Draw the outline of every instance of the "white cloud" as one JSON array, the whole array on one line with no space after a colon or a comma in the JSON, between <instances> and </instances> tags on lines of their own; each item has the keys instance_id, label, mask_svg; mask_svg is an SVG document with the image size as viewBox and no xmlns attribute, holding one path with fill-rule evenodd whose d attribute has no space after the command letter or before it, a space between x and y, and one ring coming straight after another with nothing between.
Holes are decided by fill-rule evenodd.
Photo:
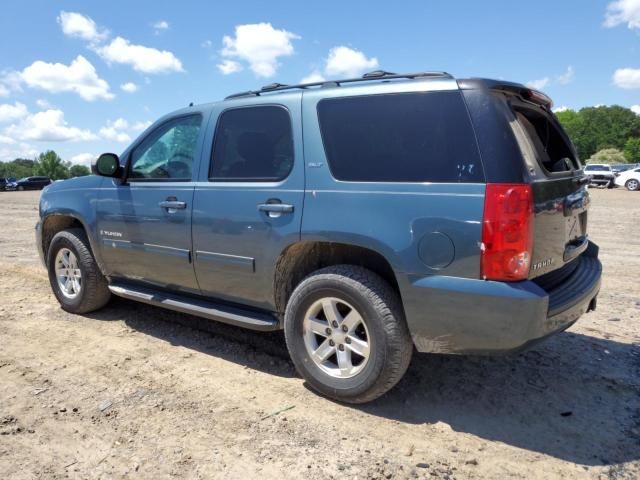
<instances>
[{"instance_id":1,"label":"white cloud","mask_svg":"<svg viewBox=\"0 0 640 480\"><path fill-rule=\"evenodd\" d=\"M128 82L121 85L120 88L124 91L128 93L133 93L137 91L138 87L135 83L131 82Z\"/></svg>"},{"instance_id":2,"label":"white cloud","mask_svg":"<svg viewBox=\"0 0 640 480\"><path fill-rule=\"evenodd\" d=\"M526 83L527 86L533 89L537 90L541 90L545 88L549 83L550 81L549 77L545 77L537 80L532 80Z\"/></svg>"},{"instance_id":3,"label":"white cloud","mask_svg":"<svg viewBox=\"0 0 640 480\"><path fill-rule=\"evenodd\" d=\"M553 108L553 112L555 113L559 113L564 112L569 110L569 108L568 107L563 105L564 106L561 106Z\"/></svg>"},{"instance_id":4,"label":"white cloud","mask_svg":"<svg viewBox=\"0 0 640 480\"><path fill-rule=\"evenodd\" d=\"M64 34L68 36L80 38L93 42L97 42L103 40L108 36L108 32L102 29L98 29L97 25L90 17L74 12L69 12L61 11L59 16L57 17L57 21L60 25Z\"/></svg>"},{"instance_id":5,"label":"white cloud","mask_svg":"<svg viewBox=\"0 0 640 480\"><path fill-rule=\"evenodd\" d=\"M238 62L228 59L224 59L222 63L215 65L222 74L227 75L240 71L243 69L242 65Z\"/></svg>"},{"instance_id":6,"label":"white cloud","mask_svg":"<svg viewBox=\"0 0 640 480\"><path fill-rule=\"evenodd\" d=\"M9 90L5 85L1 84L0 85L0 97L5 97L9 95Z\"/></svg>"},{"instance_id":7,"label":"white cloud","mask_svg":"<svg viewBox=\"0 0 640 480\"><path fill-rule=\"evenodd\" d=\"M37 60L21 72L14 72L17 81L24 83L29 87L42 89L52 93L69 92L74 92L87 101L93 101L97 99L114 99L114 94L110 92L110 88L107 82L98 76L92 64L80 55L68 65L57 63L49 63Z\"/></svg>"},{"instance_id":8,"label":"white cloud","mask_svg":"<svg viewBox=\"0 0 640 480\"><path fill-rule=\"evenodd\" d=\"M0 123L11 122L18 120L28 115L27 107L23 104L16 101L13 105L9 104L0 104Z\"/></svg>"},{"instance_id":9,"label":"white cloud","mask_svg":"<svg viewBox=\"0 0 640 480\"><path fill-rule=\"evenodd\" d=\"M607 7L607 11L605 17L604 26L609 28L617 26L621 24L627 24L629 29L636 29L640 28L640 0L618 0L610 3Z\"/></svg>"},{"instance_id":10,"label":"white cloud","mask_svg":"<svg viewBox=\"0 0 640 480\"><path fill-rule=\"evenodd\" d=\"M15 140L10 137L3 135L0 134L0 144L13 144L17 143Z\"/></svg>"},{"instance_id":11,"label":"white cloud","mask_svg":"<svg viewBox=\"0 0 640 480\"><path fill-rule=\"evenodd\" d=\"M109 63L117 63L130 65L134 70L149 74L155 74L171 72L183 72L183 67L181 62L171 51L160 50L140 45L131 44L128 40L121 37L116 37L108 44L100 47L96 47L95 50L103 59Z\"/></svg>"},{"instance_id":12,"label":"white cloud","mask_svg":"<svg viewBox=\"0 0 640 480\"><path fill-rule=\"evenodd\" d=\"M36 105L41 108L44 109L49 109L53 108L49 101L45 99L37 99L36 101Z\"/></svg>"},{"instance_id":13,"label":"white cloud","mask_svg":"<svg viewBox=\"0 0 640 480\"><path fill-rule=\"evenodd\" d=\"M119 118L112 122L108 121L106 126L101 128L99 131L101 137L107 140L123 143L131 141L131 138L125 130L127 130L129 126L127 121L123 118Z\"/></svg>"},{"instance_id":14,"label":"white cloud","mask_svg":"<svg viewBox=\"0 0 640 480\"><path fill-rule=\"evenodd\" d=\"M30 145L26 143L18 143L14 142L11 147L0 148L0 161L11 161L17 158L34 158L38 154L38 150L37 150Z\"/></svg>"},{"instance_id":15,"label":"white cloud","mask_svg":"<svg viewBox=\"0 0 640 480\"><path fill-rule=\"evenodd\" d=\"M160 20L156 22L153 25L154 30L158 31L165 30L169 29L169 23L165 20Z\"/></svg>"},{"instance_id":16,"label":"white cloud","mask_svg":"<svg viewBox=\"0 0 640 480\"><path fill-rule=\"evenodd\" d=\"M83 165L90 167L93 161L96 157L97 156L91 153L81 153L71 157L70 162L74 164L78 164Z\"/></svg>"},{"instance_id":17,"label":"white cloud","mask_svg":"<svg viewBox=\"0 0 640 480\"><path fill-rule=\"evenodd\" d=\"M558 83L565 85L571 83L575 77L575 72L573 66L569 66L566 71L566 72L559 76L557 78Z\"/></svg>"},{"instance_id":18,"label":"white cloud","mask_svg":"<svg viewBox=\"0 0 640 480\"><path fill-rule=\"evenodd\" d=\"M152 123L151 121L147 121L143 122L136 122L136 123L132 125L131 129L136 132L139 132L147 129Z\"/></svg>"},{"instance_id":19,"label":"white cloud","mask_svg":"<svg viewBox=\"0 0 640 480\"><path fill-rule=\"evenodd\" d=\"M640 69L626 68L615 70L613 78L613 82L617 87L622 88L629 89L640 88Z\"/></svg>"},{"instance_id":20,"label":"white cloud","mask_svg":"<svg viewBox=\"0 0 640 480\"><path fill-rule=\"evenodd\" d=\"M235 37L223 36L223 48L220 54L226 59L238 59L247 62L250 68L258 77L270 77L275 74L279 66L278 57L289 56L295 52L291 41L301 37L283 29L276 29L269 23L254 24L236 25L235 30Z\"/></svg>"},{"instance_id":21,"label":"white cloud","mask_svg":"<svg viewBox=\"0 0 640 480\"><path fill-rule=\"evenodd\" d=\"M355 77L359 76L366 71L378 67L379 63L376 57L367 58L363 52L344 46L337 46L330 50L326 61L325 74L331 75L351 77Z\"/></svg>"},{"instance_id":22,"label":"white cloud","mask_svg":"<svg viewBox=\"0 0 640 480\"><path fill-rule=\"evenodd\" d=\"M85 141L98 139L90 130L82 129L77 127L69 126L64 119L64 113L60 110L52 110L38 112L27 116L17 124L12 124L4 130L4 134L14 139L32 141Z\"/></svg>"},{"instance_id":23,"label":"white cloud","mask_svg":"<svg viewBox=\"0 0 640 480\"><path fill-rule=\"evenodd\" d=\"M632 111L638 115L640 115L640 105L632 105L630 108Z\"/></svg>"},{"instance_id":24,"label":"white cloud","mask_svg":"<svg viewBox=\"0 0 640 480\"><path fill-rule=\"evenodd\" d=\"M313 72L303 78L302 78L300 83L313 83L326 81L324 77L318 70L314 70Z\"/></svg>"}]
</instances>

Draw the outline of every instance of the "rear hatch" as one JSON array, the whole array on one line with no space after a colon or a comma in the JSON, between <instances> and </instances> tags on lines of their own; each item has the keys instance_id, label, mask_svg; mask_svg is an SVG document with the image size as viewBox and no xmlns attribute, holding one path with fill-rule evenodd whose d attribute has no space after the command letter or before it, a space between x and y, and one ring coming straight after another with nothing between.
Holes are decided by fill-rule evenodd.
<instances>
[{"instance_id":1,"label":"rear hatch","mask_svg":"<svg viewBox=\"0 0 640 480\"><path fill-rule=\"evenodd\" d=\"M506 95L512 117L510 124L520 148L532 186L535 219L532 256L529 278L535 278L560 268L576 259L588 246L587 232L588 210L590 200L586 186L587 178L584 174L575 149L559 122L550 109L550 103L528 101L517 95Z\"/></svg>"}]
</instances>

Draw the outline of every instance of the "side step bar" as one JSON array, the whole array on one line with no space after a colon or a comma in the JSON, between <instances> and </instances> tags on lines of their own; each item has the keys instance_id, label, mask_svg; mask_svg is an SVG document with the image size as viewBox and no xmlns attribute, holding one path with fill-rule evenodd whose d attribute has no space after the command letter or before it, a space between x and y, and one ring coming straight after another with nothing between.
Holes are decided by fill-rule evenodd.
<instances>
[{"instance_id":1,"label":"side step bar","mask_svg":"<svg viewBox=\"0 0 640 480\"><path fill-rule=\"evenodd\" d=\"M226 305L207 300L203 300L143 287L120 284L113 284L108 286L112 293L121 297L176 311L193 315L249 329L261 331L272 331L280 329L280 321L273 315L266 312L259 312Z\"/></svg>"}]
</instances>

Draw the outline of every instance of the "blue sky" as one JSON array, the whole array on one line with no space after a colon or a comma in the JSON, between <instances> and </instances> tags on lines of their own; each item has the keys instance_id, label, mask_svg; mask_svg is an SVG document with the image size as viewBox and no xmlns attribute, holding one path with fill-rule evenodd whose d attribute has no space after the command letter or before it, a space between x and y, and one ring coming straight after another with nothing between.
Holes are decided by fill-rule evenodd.
<instances>
[{"instance_id":1,"label":"blue sky","mask_svg":"<svg viewBox=\"0 0 640 480\"><path fill-rule=\"evenodd\" d=\"M397 72L445 70L459 77L476 76L500 78L533 84L552 96L557 107L579 108L584 106L618 104L630 107L640 105L640 0L599 1L595 0L540 1L524 3L509 1L464 2L438 1L375 2L327 0L319 3L242 1L226 2L200 1L23 1L6 3L0 21L0 161L20 156L33 157L37 152L53 148L66 160L83 163L103 151L122 151L149 121L191 102L200 103L218 100L231 93L254 88L273 82L292 83L307 78L343 78L379 68Z\"/></svg>"}]
</instances>

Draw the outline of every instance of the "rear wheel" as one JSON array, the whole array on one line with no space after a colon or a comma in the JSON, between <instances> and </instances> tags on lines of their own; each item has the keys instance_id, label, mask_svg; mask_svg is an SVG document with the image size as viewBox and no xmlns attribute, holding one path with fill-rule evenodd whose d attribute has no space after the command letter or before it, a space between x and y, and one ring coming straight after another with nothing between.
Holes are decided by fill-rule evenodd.
<instances>
[{"instance_id":1,"label":"rear wheel","mask_svg":"<svg viewBox=\"0 0 640 480\"><path fill-rule=\"evenodd\" d=\"M52 240L47 255L47 264L50 283L53 291L62 308L72 313L87 313L103 307L110 300L110 293L107 282L99 269L91 252L88 240L83 230L79 229L69 229L56 234Z\"/></svg>"},{"instance_id":2,"label":"rear wheel","mask_svg":"<svg viewBox=\"0 0 640 480\"><path fill-rule=\"evenodd\" d=\"M285 335L290 355L299 372L313 389L328 397L350 403L364 403L375 399L391 389L403 376L410 362L413 347L398 295L384 280L374 273L361 267L342 265L319 270L301 282L292 294L285 313Z\"/></svg>"},{"instance_id":3,"label":"rear wheel","mask_svg":"<svg viewBox=\"0 0 640 480\"><path fill-rule=\"evenodd\" d=\"M625 187L630 191L638 191L640 188L640 181L636 179L630 179L625 183Z\"/></svg>"}]
</instances>

